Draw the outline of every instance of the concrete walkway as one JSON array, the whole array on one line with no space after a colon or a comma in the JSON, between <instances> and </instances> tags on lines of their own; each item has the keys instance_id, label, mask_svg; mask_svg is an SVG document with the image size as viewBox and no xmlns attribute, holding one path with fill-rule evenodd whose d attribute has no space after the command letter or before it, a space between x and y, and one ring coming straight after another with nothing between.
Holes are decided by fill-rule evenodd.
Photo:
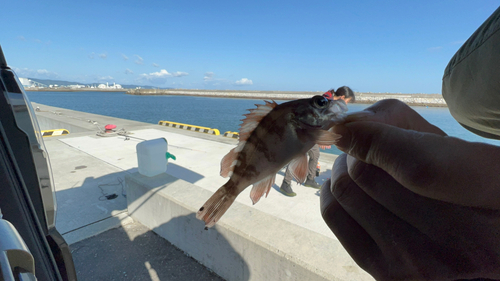
<instances>
[{"instance_id":1,"label":"concrete walkway","mask_svg":"<svg viewBox=\"0 0 500 281\"><path fill-rule=\"evenodd\" d=\"M70 245L117 227L125 227L135 222L127 213L127 200L125 192L125 176L135 174L137 170L136 146L140 141L164 137L168 141L169 152L176 156L177 160L168 162L167 174L212 193L228 180L219 176L220 161L226 153L237 144L237 140L220 136L216 136L157 125L57 108L38 104L33 105L40 108L36 113L42 129L61 129L65 123L72 127L69 135L43 138L49 154L55 183L58 207L56 221L57 228ZM319 209L319 191L293 183L292 187L298 196L291 198L283 195L277 191L283 179L284 169L277 175L275 184L267 199L263 198L255 205L251 204L249 187L237 197L237 201L249 208L257 210L275 218L293 224L290 231L296 233L298 229L304 229L318 235L316 241L324 241L334 246L327 256L328 261L321 261L323 268L328 267L329 261L335 259L338 267L343 269L337 276L345 276L337 280L348 280L356 275L356 280L372 280L369 276L356 266L323 221ZM321 184L330 176L335 155L322 153L320 157L321 173L315 180ZM117 124L117 130L124 129L128 136L113 134L99 136L95 133L106 124ZM237 221L245 224L245 218L240 216ZM282 235L286 235L286 229L281 229ZM284 253L284 259L293 258ZM218 222L224 224L225 216ZM293 259L301 259L301 254ZM292 241L297 235L289 237ZM247 265L253 270L253 265ZM187 216L188 221L193 218ZM229 222L230 217L226 214ZM312 263L308 260L303 262Z\"/></svg>"},{"instance_id":2,"label":"concrete walkway","mask_svg":"<svg viewBox=\"0 0 500 281\"><path fill-rule=\"evenodd\" d=\"M109 281L116 280L156 281L163 280L179 281L192 280L220 281L224 280L192 258L187 256L180 250L161 237L139 223L135 222L122 227L111 229L101 234L76 243L71 246L77 274L78 280L83 281L90 281L105 280Z\"/></svg>"},{"instance_id":3,"label":"concrete walkway","mask_svg":"<svg viewBox=\"0 0 500 281\"><path fill-rule=\"evenodd\" d=\"M87 126L88 132L72 133L66 136L45 138L45 143L48 149L57 190L58 211L57 220L57 227L63 235L92 223L120 213L126 210L126 199L121 193L124 174L137 172L136 145L141 141L164 137L168 141L169 152L176 156L177 160L168 163L167 173L208 190L214 192L228 180L219 176L220 161L238 142L234 139L127 120L79 112L35 104L42 110L36 114L46 127L60 119L73 124ZM263 198L254 206L249 197L251 188L248 188L238 196L237 201L269 214L329 237L336 239L322 219L319 208L319 191L292 182L292 187L297 194L297 197L287 197L278 192L284 176L284 169L276 176L276 182L267 198ZM109 137L96 136L97 127L86 120L92 120L103 126L109 123L117 125L117 129L125 128L130 134L130 138L116 135ZM335 155L320 153L321 174L315 180L321 185L330 175ZM106 201L103 194L120 194L116 199ZM58 118L53 122L48 118ZM59 112L58 116L51 112Z\"/></svg>"}]
</instances>

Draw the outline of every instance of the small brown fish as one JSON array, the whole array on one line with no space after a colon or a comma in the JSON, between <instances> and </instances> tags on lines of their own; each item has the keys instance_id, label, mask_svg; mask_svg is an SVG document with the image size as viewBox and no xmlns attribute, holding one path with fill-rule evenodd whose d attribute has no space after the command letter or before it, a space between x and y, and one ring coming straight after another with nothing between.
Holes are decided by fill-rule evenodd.
<instances>
[{"instance_id":1,"label":"small brown fish","mask_svg":"<svg viewBox=\"0 0 500 281\"><path fill-rule=\"evenodd\" d=\"M251 109L240 126L239 144L228 153L221 161L221 177L230 177L228 182L218 189L198 211L196 217L205 222L206 227L212 227L228 209L235 199L246 187L253 184L250 197L254 205L263 196L268 194L275 180L276 173L289 163L289 167L298 182L304 182L307 175L308 167L307 153L315 144L324 145L331 145L340 137L328 130L342 117L347 110L347 106L343 100L332 101L322 96L315 96L311 98L296 100L280 104L265 101L266 105L257 105L257 109Z\"/></svg>"}]
</instances>

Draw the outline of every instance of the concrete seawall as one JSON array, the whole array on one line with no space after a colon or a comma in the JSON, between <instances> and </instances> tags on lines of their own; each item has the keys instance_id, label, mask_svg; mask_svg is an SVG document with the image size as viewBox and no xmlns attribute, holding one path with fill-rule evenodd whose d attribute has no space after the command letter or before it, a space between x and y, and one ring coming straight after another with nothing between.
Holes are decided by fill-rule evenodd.
<instances>
[{"instance_id":1,"label":"concrete seawall","mask_svg":"<svg viewBox=\"0 0 500 281\"><path fill-rule=\"evenodd\" d=\"M174 95L199 96L229 98L265 99L284 100L288 100L306 98L316 95L320 95L324 92L302 92L280 91L243 91L221 90L200 90L178 89L130 89L125 93L133 95ZM436 106L445 107L446 104L441 94L402 94L380 93L362 93L356 92L356 103L371 104L384 99L398 99L410 105L429 106Z\"/></svg>"},{"instance_id":2,"label":"concrete seawall","mask_svg":"<svg viewBox=\"0 0 500 281\"><path fill-rule=\"evenodd\" d=\"M73 92L95 92L124 92L131 95L174 95L197 96L211 97L230 98L259 99L288 100L308 98L314 95L319 95L324 92L274 91L251 91L219 90L176 89L98 89L84 88L80 89L62 88L27 88L26 91L37 91L41 92L46 91ZM412 94L390 93L369 93L356 92L356 103L365 104L371 104L384 99L397 99L402 101L409 105L416 106L426 106L447 107L446 103L441 94Z\"/></svg>"}]
</instances>

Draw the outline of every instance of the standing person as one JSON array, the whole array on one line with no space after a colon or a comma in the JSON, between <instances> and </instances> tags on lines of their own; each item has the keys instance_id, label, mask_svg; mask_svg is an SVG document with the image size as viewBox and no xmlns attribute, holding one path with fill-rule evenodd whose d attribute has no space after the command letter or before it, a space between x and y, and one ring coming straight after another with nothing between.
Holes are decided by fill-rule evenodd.
<instances>
[{"instance_id":1,"label":"standing person","mask_svg":"<svg viewBox=\"0 0 500 281\"><path fill-rule=\"evenodd\" d=\"M353 91L348 87L346 86L342 86L335 91L332 89L324 93L323 96L330 100L343 100L347 103L351 102L355 102L355 95Z\"/></svg>"},{"instance_id":2,"label":"standing person","mask_svg":"<svg viewBox=\"0 0 500 281\"><path fill-rule=\"evenodd\" d=\"M341 99L345 101L346 103L346 104L350 102L355 102L355 97L354 93L350 88L346 86L343 86L339 88L334 93L333 100L339 100Z\"/></svg>"},{"instance_id":3,"label":"standing person","mask_svg":"<svg viewBox=\"0 0 500 281\"><path fill-rule=\"evenodd\" d=\"M320 149L327 149L332 146L324 146L314 145L307 153L309 157L308 166L308 173L306 181L304 182L304 186L319 189L322 187L315 181L317 165L320 155ZM338 100L342 99L347 103L354 100L354 93L348 86L344 86L339 88L336 93L333 89L328 91L323 94L324 97L330 100ZM287 196L292 197L296 196L291 187L291 183L293 176L287 165L284 179L280 188L280 192Z\"/></svg>"}]
</instances>

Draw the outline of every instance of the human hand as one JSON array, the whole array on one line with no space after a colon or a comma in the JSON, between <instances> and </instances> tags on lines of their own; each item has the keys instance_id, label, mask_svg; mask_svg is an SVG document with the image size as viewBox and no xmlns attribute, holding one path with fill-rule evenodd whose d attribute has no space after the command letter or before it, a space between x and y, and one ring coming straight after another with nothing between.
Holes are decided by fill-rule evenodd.
<instances>
[{"instance_id":1,"label":"human hand","mask_svg":"<svg viewBox=\"0 0 500 281\"><path fill-rule=\"evenodd\" d=\"M341 155L334 164L331 181L324 184L321 193L321 210L325 221L356 262L377 279L448 280L478 277L500 279L500 224L499 189L494 185L500 181L498 173L500 167L495 161L500 155L500 148L483 144L470 143L454 138L447 137L441 130L430 124L404 104L393 100L379 102L368 109L374 115L359 118L353 117L343 125L335 127L334 131L342 135L337 147L353 156Z\"/></svg>"}]
</instances>

